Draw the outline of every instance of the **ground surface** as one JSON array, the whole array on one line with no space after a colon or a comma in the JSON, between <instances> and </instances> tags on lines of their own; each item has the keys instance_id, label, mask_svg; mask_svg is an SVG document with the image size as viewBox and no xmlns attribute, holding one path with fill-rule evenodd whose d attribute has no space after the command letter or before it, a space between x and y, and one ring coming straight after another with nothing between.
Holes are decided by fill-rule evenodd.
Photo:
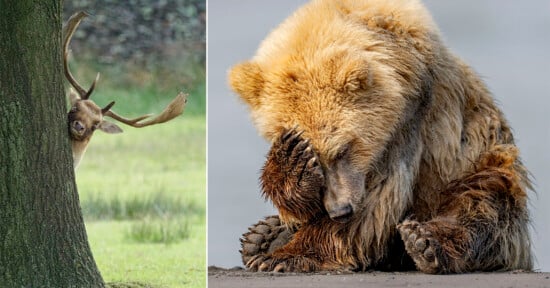
<instances>
[{"instance_id":1,"label":"ground surface","mask_svg":"<svg viewBox=\"0 0 550 288\"><path fill-rule=\"evenodd\" d=\"M227 288L236 287L280 288L287 287L332 287L424 287L451 287L455 288L466 287L502 288L513 287L550 287L550 273L530 273L520 272L464 274L458 275L430 275L414 272L396 272L392 273L382 272L352 273L331 273L313 274L248 272L241 269L225 269L214 267L209 267L208 276L208 288L227 287Z\"/></svg>"}]
</instances>

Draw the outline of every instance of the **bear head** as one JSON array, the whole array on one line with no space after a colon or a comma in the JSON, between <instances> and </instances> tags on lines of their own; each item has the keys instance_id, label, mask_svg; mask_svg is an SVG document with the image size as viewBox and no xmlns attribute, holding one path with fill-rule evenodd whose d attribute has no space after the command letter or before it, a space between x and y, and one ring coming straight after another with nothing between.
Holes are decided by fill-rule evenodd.
<instances>
[{"instance_id":1,"label":"bear head","mask_svg":"<svg viewBox=\"0 0 550 288\"><path fill-rule=\"evenodd\" d=\"M371 175L381 170L386 171L384 162L395 138L418 112L420 106L425 106L428 93L420 93L425 87L422 80L427 70L418 59L405 54L409 52L390 43L382 41L373 33L365 29L350 29L348 24L326 27L294 24L291 19L284 23L265 40L253 59L236 65L229 71L229 85L250 108L252 120L262 136L273 143L286 130L295 127L303 131L303 137L308 139L318 154L325 174L326 188L323 194L323 204L332 219L344 218L363 208ZM409 63L402 59L411 59Z\"/></svg>"}]
</instances>

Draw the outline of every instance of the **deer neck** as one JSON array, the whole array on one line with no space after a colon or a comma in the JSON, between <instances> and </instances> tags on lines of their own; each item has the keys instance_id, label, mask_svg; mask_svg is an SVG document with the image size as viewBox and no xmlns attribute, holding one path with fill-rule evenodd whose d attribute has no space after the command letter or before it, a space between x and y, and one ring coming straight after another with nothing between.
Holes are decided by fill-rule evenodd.
<instances>
[{"instance_id":1,"label":"deer neck","mask_svg":"<svg viewBox=\"0 0 550 288\"><path fill-rule=\"evenodd\" d=\"M73 139L71 140L73 157L74 169L76 170L83 156L84 155L90 140L90 138L80 141L78 141Z\"/></svg>"}]
</instances>

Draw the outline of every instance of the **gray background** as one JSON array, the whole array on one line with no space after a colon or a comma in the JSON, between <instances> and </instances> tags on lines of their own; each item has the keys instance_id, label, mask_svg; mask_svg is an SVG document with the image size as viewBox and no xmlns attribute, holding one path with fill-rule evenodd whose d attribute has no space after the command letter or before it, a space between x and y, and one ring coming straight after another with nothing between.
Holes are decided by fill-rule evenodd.
<instances>
[{"instance_id":1,"label":"gray background","mask_svg":"<svg viewBox=\"0 0 550 288\"><path fill-rule=\"evenodd\" d=\"M527 1L478 0L456 1L431 0L425 2L439 26L448 47L473 67L483 78L496 98L512 126L525 163L532 173L535 180L537 193L531 193L530 205L533 222L532 236L536 258L535 268L544 271L550 271L550 201L549 191L550 187L550 127L546 112L550 106L550 1L539 0ZM270 145L259 137L249 118L247 109L229 89L227 83L227 72L231 66L253 56L260 42L272 29L305 1L209 0L208 5L208 214L208 264L224 267L242 266L239 254L239 238L249 225L258 221L262 216L276 214L270 203L265 203L259 193L258 176Z\"/></svg>"}]
</instances>

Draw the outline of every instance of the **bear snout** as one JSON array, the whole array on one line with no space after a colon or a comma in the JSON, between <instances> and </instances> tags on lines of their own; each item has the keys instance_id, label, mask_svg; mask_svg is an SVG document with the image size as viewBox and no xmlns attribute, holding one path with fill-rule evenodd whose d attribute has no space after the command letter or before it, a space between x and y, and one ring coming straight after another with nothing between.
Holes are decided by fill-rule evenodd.
<instances>
[{"instance_id":1,"label":"bear snout","mask_svg":"<svg viewBox=\"0 0 550 288\"><path fill-rule=\"evenodd\" d=\"M331 219L337 222L342 223L347 223L351 218L353 214L353 209L351 205L352 204L347 203L342 205L337 205L328 211L328 213Z\"/></svg>"}]
</instances>

